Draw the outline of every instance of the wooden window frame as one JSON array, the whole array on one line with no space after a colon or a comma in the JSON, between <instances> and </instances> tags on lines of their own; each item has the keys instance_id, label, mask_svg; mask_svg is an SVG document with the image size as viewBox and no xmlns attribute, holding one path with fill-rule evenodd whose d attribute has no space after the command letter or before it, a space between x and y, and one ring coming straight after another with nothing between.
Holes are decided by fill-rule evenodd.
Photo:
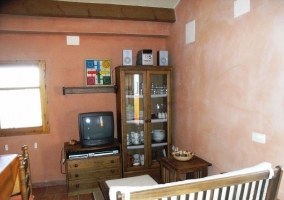
<instances>
[{"instance_id":1,"label":"wooden window frame","mask_svg":"<svg viewBox=\"0 0 284 200\"><path fill-rule=\"evenodd\" d=\"M46 65L45 61L39 60L37 61L0 61L0 67L4 65L16 66L23 65L31 64L32 65L37 64L38 67L40 72L40 97L41 101L42 121L42 126L34 127L21 128L17 128L1 129L1 125L0 128L0 137L13 136L27 135L36 134L44 134L49 133L50 129L49 123L48 106L48 102L46 90Z\"/></svg>"}]
</instances>

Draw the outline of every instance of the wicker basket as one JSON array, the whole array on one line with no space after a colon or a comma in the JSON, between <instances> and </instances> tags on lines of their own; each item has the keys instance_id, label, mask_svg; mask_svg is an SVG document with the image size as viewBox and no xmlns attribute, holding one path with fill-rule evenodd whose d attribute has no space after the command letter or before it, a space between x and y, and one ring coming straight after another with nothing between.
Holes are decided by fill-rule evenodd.
<instances>
[{"instance_id":1,"label":"wicker basket","mask_svg":"<svg viewBox=\"0 0 284 200\"><path fill-rule=\"evenodd\" d=\"M172 152L172 155L176 160L181 161L187 161L193 158L194 154L193 152L185 151L174 151L176 152Z\"/></svg>"}]
</instances>

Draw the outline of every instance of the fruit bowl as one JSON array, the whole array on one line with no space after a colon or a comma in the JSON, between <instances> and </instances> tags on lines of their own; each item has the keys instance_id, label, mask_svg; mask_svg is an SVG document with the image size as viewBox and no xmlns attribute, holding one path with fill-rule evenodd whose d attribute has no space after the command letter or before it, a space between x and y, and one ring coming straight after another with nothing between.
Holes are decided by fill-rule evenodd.
<instances>
[{"instance_id":1,"label":"fruit bowl","mask_svg":"<svg viewBox=\"0 0 284 200\"><path fill-rule=\"evenodd\" d=\"M172 152L172 155L176 160L181 161L187 161L193 158L194 154L193 152L185 151L176 151Z\"/></svg>"}]
</instances>

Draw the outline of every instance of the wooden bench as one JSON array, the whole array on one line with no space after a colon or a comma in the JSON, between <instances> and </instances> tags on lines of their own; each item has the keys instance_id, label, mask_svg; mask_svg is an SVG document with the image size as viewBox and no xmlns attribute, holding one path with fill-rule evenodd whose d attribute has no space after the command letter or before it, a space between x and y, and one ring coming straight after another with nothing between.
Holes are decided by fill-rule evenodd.
<instances>
[{"instance_id":1,"label":"wooden bench","mask_svg":"<svg viewBox=\"0 0 284 200\"><path fill-rule=\"evenodd\" d=\"M110 188L110 193L112 197L115 192L116 194L115 198L110 197L111 200L114 199L122 200L127 199L143 200L152 199L160 199L164 198L168 200L171 199L180 199L199 200L208 199L213 200L246 199L259 200L257 199L276 200L283 171L282 166L278 166L273 170L270 163L261 163L261 164L253 167L227 173L210 176L204 178L188 180L164 184L160 184L146 187L121 187L119 186Z\"/></svg>"}]
</instances>

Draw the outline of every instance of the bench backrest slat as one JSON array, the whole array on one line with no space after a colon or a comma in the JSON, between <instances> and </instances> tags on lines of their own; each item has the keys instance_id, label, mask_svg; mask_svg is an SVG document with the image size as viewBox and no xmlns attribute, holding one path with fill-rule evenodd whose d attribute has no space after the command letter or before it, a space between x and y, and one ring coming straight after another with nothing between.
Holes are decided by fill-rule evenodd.
<instances>
[{"instance_id":1,"label":"bench backrest slat","mask_svg":"<svg viewBox=\"0 0 284 200\"><path fill-rule=\"evenodd\" d=\"M155 199L159 199L164 198L171 199L171 197L176 196L178 200L182 195L186 195L186 199L199 199L197 195L202 195L202 199L206 199L208 195L210 200L219 199L223 196L228 200L230 196L233 199L246 199L253 196L253 199L263 199L264 195L266 200L275 200L278 192L281 178L282 177L283 169L281 166L277 166L274 170L274 176L272 179L268 179L269 173L268 171L256 172L248 174L229 177L218 178L210 180L201 180L197 182L175 185L168 187L155 188L151 189L133 192L130 193L130 199L140 200ZM120 193L122 200L125 199L125 195ZM218 193L218 198L215 197L217 191Z\"/></svg>"}]
</instances>

